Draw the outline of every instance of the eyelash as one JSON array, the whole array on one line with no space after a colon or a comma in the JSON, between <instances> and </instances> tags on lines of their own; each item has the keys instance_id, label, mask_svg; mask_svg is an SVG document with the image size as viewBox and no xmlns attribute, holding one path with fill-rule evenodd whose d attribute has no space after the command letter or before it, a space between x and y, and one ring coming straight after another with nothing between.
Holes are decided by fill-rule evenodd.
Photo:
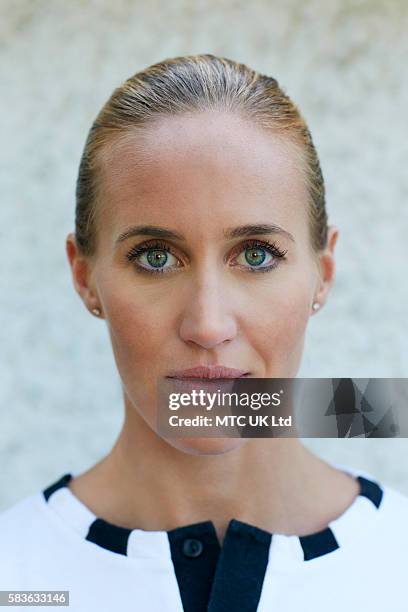
<instances>
[{"instance_id":1,"label":"eyelash","mask_svg":"<svg viewBox=\"0 0 408 612\"><path fill-rule=\"evenodd\" d=\"M259 268L248 266L243 266L252 273L269 272L280 264L279 260L284 260L288 250L281 250L275 242L263 241L255 239L250 239L239 245L238 254L248 249L259 247L265 250L276 258L275 263ZM178 257L172 251L166 243L159 240L135 246L128 252L126 256L129 261L134 261L141 255L151 250L162 250L172 254L174 257ZM164 268L150 269L140 265L136 265L136 271L153 275L170 273L174 270Z\"/></svg>"}]
</instances>

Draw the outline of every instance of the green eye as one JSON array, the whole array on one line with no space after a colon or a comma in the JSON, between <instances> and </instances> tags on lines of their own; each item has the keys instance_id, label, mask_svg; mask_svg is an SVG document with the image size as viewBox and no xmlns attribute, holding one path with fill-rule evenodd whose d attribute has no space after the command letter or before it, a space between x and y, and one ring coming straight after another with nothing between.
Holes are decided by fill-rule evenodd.
<instances>
[{"instance_id":1,"label":"green eye","mask_svg":"<svg viewBox=\"0 0 408 612\"><path fill-rule=\"evenodd\" d=\"M152 269L159 271L167 271L173 267L177 267L178 259L167 250L166 249L148 248L139 254L139 258L138 260L142 268L144 268L148 271L153 271Z\"/></svg>"},{"instance_id":2,"label":"green eye","mask_svg":"<svg viewBox=\"0 0 408 612\"><path fill-rule=\"evenodd\" d=\"M135 265L140 272L153 274L158 273L167 273L172 271L180 266L180 261L176 256L172 254L167 246L163 244L152 244L151 246L147 245L135 246L131 250L127 255L128 260L135 263Z\"/></svg>"},{"instance_id":3,"label":"green eye","mask_svg":"<svg viewBox=\"0 0 408 612\"><path fill-rule=\"evenodd\" d=\"M274 260L274 256L264 247L260 246L251 246L245 248L237 258L237 262L238 264L248 268L248 263L251 268L265 268L272 264Z\"/></svg>"},{"instance_id":4,"label":"green eye","mask_svg":"<svg viewBox=\"0 0 408 612\"><path fill-rule=\"evenodd\" d=\"M168 256L167 252L162 250L149 250L147 253L147 260L150 265L156 268L159 268L164 266L167 261L168 257Z\"/></svg>"},{"instance_id":5,"label":"green eye","mask_svg":"<svg viewBox=\"0 0 408 612\"><path fill-rule=\"evenodd\" d=\"M242 244L238 256L235 260L238 265L250 272L267 272L276 268L285 257L287 252L286 250L282 251L277 244L264 241L255 240L251 239Z\"/></svg>"},{"instance_id":6,"label":"green eye","mask_svg":"<svg viewBox=\"0 0 408 612\"><path fill-rule=\"evenodd\" d=\"M263 263L265 259L266 255L265 253L265 249L264 249L257 247L255 248L250 248L245 250L245 258L247 262L251 265L259 265Z\"/></svg>"},{"instance_id":7,"label":"green eye","mask_svg":"<svg viewBox=\"0 0 408 612\"><path fill-rule=\"evenodd\" d=\"M130 262L134 262L136 270L141 273L154 274L165 274L174 272L183 268L184 264L182 260L172 253L172 248L162 241L152 243L135 246L127 253L127 257ZM267 272L276 268L285 257L287 251L282 251L276 244L263 241L251 240L240 245L235 251L235 254L238 250L238 256L234 258L232 266L237 265L249 272Z\"/></svg>"}]
</instances>

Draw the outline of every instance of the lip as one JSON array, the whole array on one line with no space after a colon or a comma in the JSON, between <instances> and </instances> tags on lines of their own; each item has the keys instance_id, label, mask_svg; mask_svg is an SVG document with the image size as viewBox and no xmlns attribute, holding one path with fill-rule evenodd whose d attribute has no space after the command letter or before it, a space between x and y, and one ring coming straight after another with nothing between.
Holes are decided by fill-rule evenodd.
<instances>
[{"instance_id":1,"label":"lip","mask_svg":"<svg viewBox=\"0 0 408 612\"><path fill-rule=\"evenodd\" d=\"M199 365L194 367L182 370L173 371L167 378L188 379L192 378L211 379L228 379L244 377L249 374L249 372L242 370L221 365Z\"/></svg>"}]
</instances>

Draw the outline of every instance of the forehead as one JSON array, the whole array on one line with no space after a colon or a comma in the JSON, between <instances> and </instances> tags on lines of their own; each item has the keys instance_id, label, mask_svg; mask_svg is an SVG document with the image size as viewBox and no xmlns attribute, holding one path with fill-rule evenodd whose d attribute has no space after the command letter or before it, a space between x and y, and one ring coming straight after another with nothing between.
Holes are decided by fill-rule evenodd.
<instances>
[{"instance_id":1,"label":"forehead","mask_svg":"<svg viewBox=\"0 0 408 612\"><path fill-rule=\"evenodd\" d=\"M101 231L112 233L121 231L126 224L137 222L174 226L176 222L179 230L191 231L194 226L205 235L205 227L210 232L222 231L222 224L228 225L264 221L305 226L307 190L304 178L303 162L299 149L288 138L256 125L253 121L228 113L207 111L199 113L161 118L144 128L130 131L105 146L100 159L100 200L103 208Z\"/></svg>"}]
</instances>

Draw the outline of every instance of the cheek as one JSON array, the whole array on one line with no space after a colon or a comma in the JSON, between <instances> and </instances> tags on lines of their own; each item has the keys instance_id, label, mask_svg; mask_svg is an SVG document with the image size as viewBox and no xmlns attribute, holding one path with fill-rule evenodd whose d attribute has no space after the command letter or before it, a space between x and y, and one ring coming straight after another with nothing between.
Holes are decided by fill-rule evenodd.
<instances>
[{"instance_id":1,"label":"cheek","mask_svg":"<svg viewBox=\"0 0 408 612\"><path fill-rule=\"evenodd\" d=\"M294 376L298 368L303 350L305 332L310 316L311 284L306 276L302 282L299 277L277 284L258 295L255 301L257 305L252 311L251 322L247 330L247 336L252 347L264 362L264 376L270 377L275 376Z\"/></svg>"},{"instance_id":2,"label":"cheek","mask_svg":"<svg viewBox=\"0 0 408 612\"><path fill-rule=\"evenodd\" d=\"M126 291L111 286L111 290L105 291L104 305L112 346L119 372L124 379L129 375L133 380L137 372L137 379L143 379L145 371L152 376L169 339L172 327L172 309L165 300L150 299L149 292L142 289L135 290L133 287Z\"/></svg>"},{"instance_id":3,"label":"cheek","mask_svg":"<svg viewBox=\"0 0 408 612\"><path fill-rule=\"evenodd\" d=\"M156 430L157 400L157 384L159 373L159 368L164 359L167 364L171 363L171 357L166 357L165 349L168 344L172 326L171 314L172 310L167 308L165 299L161 301L149 299L148 292L141 290L135 291L132 286L128 291L119 290L105 293L105 311L115 362L122 382L122 386L133 407L152 429Z\"/></svg>"}]
</instances>

